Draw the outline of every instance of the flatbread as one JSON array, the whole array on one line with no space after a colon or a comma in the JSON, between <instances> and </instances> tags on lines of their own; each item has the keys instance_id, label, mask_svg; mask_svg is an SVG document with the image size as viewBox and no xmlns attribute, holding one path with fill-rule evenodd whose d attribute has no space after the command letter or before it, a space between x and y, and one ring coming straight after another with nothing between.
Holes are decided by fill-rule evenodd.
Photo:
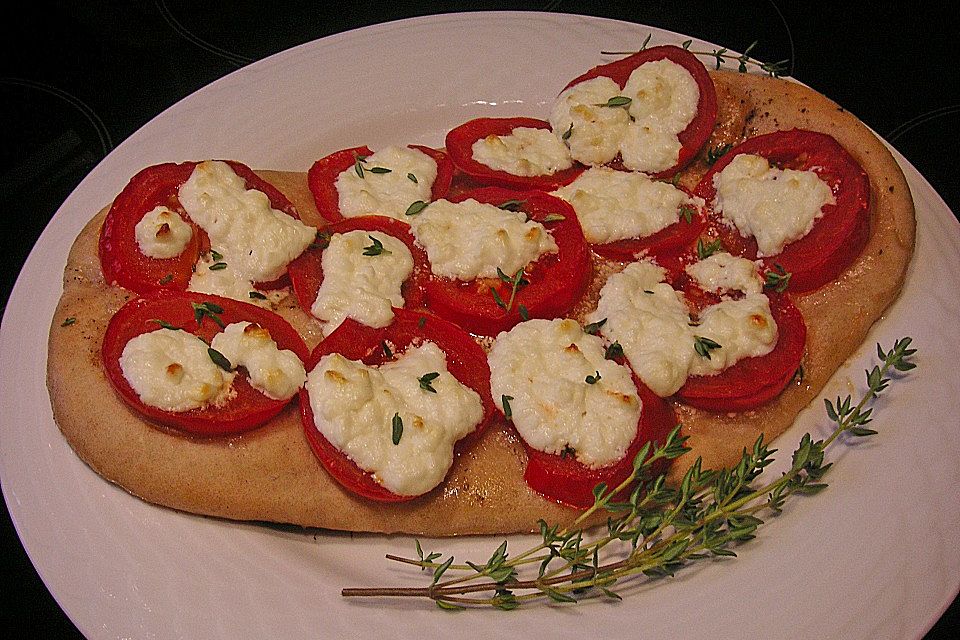
<instances>
[{"instance_id":1,"label":"flatbread","mask_svg":"<svg viewBox=\"0 0 960 640\"><path fill-rule=\"evenodd\" d=\"M124 403L109 384L100 359L101 342L110 316L134 295L104 282L97 257L97 237L107 210L103 210L83 229L70 252L64 278L64 292L52 321L49 342L48 385L56 423L79 456L100 475L146 501L185 511L231 519L265 521L342 530L440 535L507 533L535 530L538 519L568 524L579 512L548 501L528 489L522 477L527 457L513 429L497 422L470 448L459 453L447 479L431 493L406 503L380 504L349 494L330 478L312 453L303 434L296 400L263 428L231 438L199 439L148 423ZM706 468L732 465L761 432L770 440L783 432L819 392L836 369L859 347L869 329L899 294L914 247L915 217L909 189L895 159L871 131L839 106L802 85L783 80L731 72L712 72L721 104L720 120L708 147L767 132L797 127L830 133L855 157L870 177L872 206L870 239L860 258L833 283L793 299L806 319L808 330L803 381L792 383L776 400L754 411L722 416L676 404L677 415L694 450L676 463L669 474L674 481L700 455ZM307 224L322 226L303 173L257 171L292 199ZM311 348L320 340L319 325L298 307L291 293L277 311L296 327ZM587 310L609 270L601 268L576 316ZM682 176L682 184L692 187L707 168L700 159ZM71 316L76 322L62 326Z\"/></svg>"}]
</instances>

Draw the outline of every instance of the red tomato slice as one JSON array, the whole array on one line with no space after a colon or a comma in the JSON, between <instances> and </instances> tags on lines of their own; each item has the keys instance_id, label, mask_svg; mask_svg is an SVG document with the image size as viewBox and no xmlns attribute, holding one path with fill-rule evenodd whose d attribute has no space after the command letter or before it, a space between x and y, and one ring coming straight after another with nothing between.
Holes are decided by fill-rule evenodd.
<instances>
[{"instance_id":1,"label":"red tomato slice","mask_svg":"<svg viewBox=\"0 0 960 640\"><path fill-rule=\"evenodd\" d=\"M479 185L489 185L528 190L552 191L573 181L587 167L577 164L567 169L551 174L536 176L520 176L492 168L474 159L472 147L475 142L490 135L503 136L509 135L518 127L550 130L550 124L543 120L521 117L512 118L478 118L462 124L447 133L445 141L446 150L455 166Z\"/></svg>"},{"instance_id":2,"label":"red tomato slice","mask_svg":"<svg viewBox=\"0 0 960 640\"><path fill-rule=\"evenodd\" d=\"M168 163L148 167L135 175L114 201L101 229L98 250L105 281L119 285L141 295L163 290L185 290L193 273L193 269L201 253L209 249L209 240L205 232L191 221L178 199L178 189L192 174L197 162L186 162L179 164ZM161 204L177 213L193 227L193 236L185 249L179 256L168 259L149 258L140 251L135 235L135 227L145 214ZM234 161L226 161L245 182L248 189L262 190L268 197L273 207L299 220L298 214L293 204L277 189L257 176L249 167ZM279 281L261 284L262 288L275 288L286 283L282 277Z\"/></svg>"},{"instance_id":3,"label":"red tomato slice","mask_svg":"<svg viewBox=\"0 0 960 640\"><path fill-rule=\"evenodd\" d=\"M715 125L718 111L716 90L704 65L691 53L684 48L668 45L662 45L649 48L614 62L597 66L568 83L564 90L584 81L603 76L611 78L623 89L632 72L644 63L667 59L681 66L691 74L700 90L696 116L678 136L681 146L677 162L673 167L652 175L659 178L669 178L690 162L709 138ZM616 168L623 168L618 158L610 165Z\"/></svg>"},{"instance_id":4,"label":"red tomato slice","mask_svg":"<svg viewBox=\"0 0 960 640\"><path fill-rule=\"evenodd\" d=\"M575 456L564 456L546 453L532 448L523 441L529 458L524 477L530 487L545 497L576 508L588 508L594 504L593 490L601 481L609 488L614 488L623 482L632 472L634 459L645 444L652 441L662 445L677 423L672 409L669 404L651 391L634 374L633 379L638 391L642 406L636 437L621 460L611 465L596 469L589 468L576 460ZM665 470L665 465L655 465L653 472L657 475Z\"/></svg>"},{"instance_id":5,"label":"red tomato slice","mask_svg":"<svg viewBox=\"0 0 960 640\"><path fill-rule=\"evenodd\" d=\"M315 348L307 364L308 372L316 367L322 357L332 353L339 353L346 358L372 366L379 365L391 360L384 351L383 344L388 342L392 357L401 354L410 345L430 341L436 344L446 355L448 370L458 381L476 391L480 396L484 411L482 420L473 432L459 443L471 441L485 429L494 413L495 408L490 393L490 372L485 353L471 336L458 327L433 315L394 308L395 320L390 326L379 329L369 328L349 318ZM347 456L329 442L316 427L307 391L303 388L300 393L301 414L306 437L316 456L334 479L346 489L363 497L382 502L398 502L412 500L418 496L401 496L386 489L374 479L372 474L361 469Z\"/></svg>"},{"instance_id":6,"label":"red tomato slice","mask_svg":"<svg viewBox=\"0 0 960 640\"><path fill-rule=\"evenodd\" d=\"M604 244L591 244L590 247L599 255L612 260L627 262L635 261L638 255L653 257L665 265L672 257L677 257L690 251L704 230L707 218L703 208L695 207L690 211L689 222L683 214L678 221L659 231L645 237L631 238Z\"/></svg>"},{"instance_id":7,"label":"red tomato slice","mask_svg":"<svg viewBox=\"0 0 960 640\"><path fill-rule=\"evenodd\" d=\"M731 367L714 376L691 376L675 396L681 401L693 407L716 412L737 412L753 409L777 397L790 382L800 366L805 347L806 327L801 313L788 296L768 293L772 317L778 326L778 339L773 351L763 356L743 359Z\"/></svg>"},{"instance_id":8,"label":"red tomato slice","mask_svg":"<svg viewBox=\"0 0 960 640\"><path fill-rule=\"evenodd\" d=\"M401 286L406 308L413 309L422 307L424 295L423 283L429 272L429 268L426 253L416 242L410 231L408 223L384 216L360 216L352 218L348 218L324 228L319 233L317 246L309 248L288 266L288 270L294 291L302 308L309 313L316 298L324 277L322 266L322 254L331 235L357 230L377 231L390 235L404 242L413 256L414 266L412 276Z\"/></svg>"},{"instance_id":9,"label":"red tomato slice","mask_svg":"<svg viewBox=\"0 0 960 640\"><path fill-rule=\"evenodd\" d=\"M219 436L240 433L259 426L277 414L288 404L290 400L273 400L251 386L242 368L233 382L234 396L222 406L213 406L182 412L170 412L144 404L125 378L119 364L120 357L127 343L136 336L160 329L159 320L194 334L209 342L222 328L206 314L198 325L192 304L208 302L224 309L218 316L225 325L242 321L255 323L268 330L280 349L290 349L302 360L306 360L309 351L299 334L282 318L275 313L248 303L200 293L161 291L147 297L135 298L126 304L113 316L106 330L102 348L102 357L108 377L119 394L133 409L154 422L199 436Z\"/></svg>"},{"instance_id":10,"label":"red tomato slice","mask_svg":"<svg viewBox=\"0 0 960 640\"><path fill-rule=\"evenodd\" d=\"M316 161L308 172L308 184L320 215L330 222L337 222L344 219L339 207L339 194L336 187L338 175L354 166L358 156L368 156L374 153L367 145L338 151ZM437 176L431 188L431 201L443 198L448 192L453 178L454 166L448 155L442 151L419 145L407 145L412 149L416 149L430 156L437 163Z\"/></svg>"},{"instance_id":11,"label":"red tomato slice","mask_svg":"<svg viewBox=\"0 0 960 640\"><path fill-rule=\"evenodd\" d=\"M523 279L530 283L519 288L510 305L513 286L497 278L484 278L466 282L432 275L426 281L426 304L433 312L473 333L491 336L508 329L524 319L521 314L521 306L526 310L528 318L555 318L564 315L580 300L591 277L592 265L581 227L571 206L563 200L540 191L516 191L495 187L486 187L458 195L450 201L459 202L470 199L499 206L515 200L519 210L543 225L552 235L559 248L558 253L545 255L527 267ZM499 305L491 290L496 291L504 306ZM564 217L554 221L547 221L551 215Z\"/></svg>"},{"instance_id":12,"label":"red tomato slice","mask_svg":"<svg viewBox=\"0 0 960 640\"><path fill-rule=\"evenodd\" d=\"M757 136L747 140L723 155L703 177L693 192L711 204L716 194L712 178L730 163L735 156L745 153L756 154L783 168L814 171L832 190L836 204L823 206L823 213L806 236L787 245L780 254L765 258L767 269L774 270L777 264L792 275L788 285L791 292L803 292L815 289L835 279L861 252L869 237L870 195L869 179L864 171L848 152L830 135L806 130L795 129ZM712 226L729 252L756 260L757 246L755 239L741 237L736 228L726 223L714 212Z\"/></svg>"}]
</instances>

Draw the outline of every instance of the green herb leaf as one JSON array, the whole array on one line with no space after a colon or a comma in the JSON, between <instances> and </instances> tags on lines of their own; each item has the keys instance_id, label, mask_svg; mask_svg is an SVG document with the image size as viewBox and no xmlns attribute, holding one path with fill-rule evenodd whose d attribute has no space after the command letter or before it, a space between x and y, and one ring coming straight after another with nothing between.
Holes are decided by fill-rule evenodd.
<instances>
[{"instance_id":1,"label":"green herb leaf","mask_svg":"<svg viewBox=\"0 0 960 640\"><path fill-rule=\"evenodd\" d=\"M572 121L566 131L562 134L561 138L563 141L567 141L571 137L573 129L573 123Z\"/></svg>"},{"instance_id":2,"label":"green herb leaf","mask_svg":"<svg viewBox=\"0 0 960 640\"><path fill-rule=\"evenodd\" d=\"M712 166L717 160L728 152L732 148L731 144L728 143L722 144L712 148L708 148L706 156L706 161L709 166Z\"/></svg>"},{"instance_id":3,"label":"green herb leaf","mask_svg":"<svg viewBox=\"0 0 960 640\"><path fill-rule=\"evenodd\" d=\"M774 270L765 272L764 276L765 282L764 287L773 289L778 293L783 293L788 287L792 274L791 272L786 272L782 266L775 263Z\"/></svg>"},{"instance_id":4,"label":"green herb leaf","mask_svg":"<svg viewBox=\"0 0 960 640\"><path fill-rule=\"evenodd\" d=\"M584 332L591 335L597 335L602 327L607 321L606 317L596 322L590 323L584 326Z\"/></svg>"},{"instance_id":5,"label":"green herb leaf","mask_svg":"<svg viewBox=\"0 0 960 640\"><path fill-rule=\"evenodd\" d=\"M369 172L375 174L385 174L393 172L391 169L377 166L378 167L373 167L368 169Z\"/></svg>"},{"instance_id":6,"label":"green herb leaf","mask_svg":"<svg viewBox=\"0 0 960 640\"><path fill-rule=\"evenodd\" d=\"M679 208L679 212L682 219L688 224L692 223L694 214L696 214L697 210L695 206L688 204L684 204Z\"/></svg>"},{"instance_id":7,"label":"green herb leaf","mask_svg":"<svg viewBox=\"0 0 960 640\"><path fill-rule=\"evenodd\" d=\"M384 248L384 246L380 240L369 234L368 238L372 241L371 245L364 247L362 255L368 256L390 255L392 252Z\"/></svg>"},{"instance_id":8,"label":"green herb leaf","mask_svg":"<svg viewBox=\"0 0 960 640\"><path fill-rule=\"evenodd\" d=\"M500 209L505 210L513 212L519 212L523 204L525 204L526 200L511 199L504 202L497 206Z\"/></svg>"},{"instance_id":9,"label":"green herb leaf","mask_svg":"<svg viewBox=\"0 0 960 640\"><path fill-rule=\"evenodd\" d=\"M502 394L501 399L504 416L508 419L512 419L512 411L510 401L514 400L514 397L503 395Z\"/></svg>"},{"instance_id":10,"label":"green herb leaf","mask_svg":"<svg viewBox=\"0 0 960 640\"><path fill-rule=\"evenodd\" d=\"M586 376L585 381L586 383L591 385L595 384L600 381L602 377L597 370L594 375L590 375Z\"/></svg>"},{"instance_id":11,"label":"green herb leaf","mask_svg":"<svg viewBox=\"0 0 960 640\"><path fill-rule=\"evenodd\" d=\"M202 324L203 318L208 317L216 324L222 328L225 328L225 324L219 316L224 312L223 308L212 302L208 301L200 303L190 302L194 313L194 318L198 325Z\"/></svg>"},{"instance_id":12,"label":"green herb leaf","mask_svg":"<svg viewBox=\"0 0 960 640\"><path fill-rule=\"evenodd\" d=\"M625 96L613 96L605 103L598 103L593 106L615 108L628 107L632 102L632 98Z\"/></svg>"},{"instance_id":13,"label":"green herb leaf","mask_svg":"<svg viewBox=\"0 0 960 640\"><path fill-rule=\"evenodd\" d=\"M401 439L403 431L403 423L399 413L395 413L392 419L392 434L391 438L394 445L398 445Z\"/></svg>"},{"instance_id":14,"label":"green herb leaf","mask_svg":"<svg viewBox=\"0 0 960 640\"><path fill-rule=\"evenodd\" d=\"M404 216L411 216L420 214L428 205L425 201L417 200L410 205L405 212Z\"/></svg>"},{"instance_id":15,"label":"green herb leaf","mask_svg":"<svg viewBox=\"0 0 960 640\"><path fill-rule=\"evenodd\" d=\"M250 291L248 295L250 299L267 300L267 296L262 293L258 291Z\"/></svg>"},{"instance_id":16,"label":"green herb leaf","mask_svg":"<svg viewBox=\"0 0 960 640\"><path fill-rule=\"evenodd\" d=\"M174 274L170 273L162 277L158 282L160 285L164 285L170 283L173 279L173 275Z\"/></svg>"},{"instance_id":17,"label":"green herb leaf","mask_svg":"<svg viewBox=\"0 0 960 640\"><path fill-rule=\"evenodd\" d=\"M549 214L543 218L542 223L546 224L547 223L562 221L566 219L564 215L558 214Z\"/></svg>"},{"instance_id":18,"label":"green herb leaf","mask_svg":"<svg viewBox=\"0 0 960 640\"><path fill-rule=\"evenodd\" d=\"M616 341L606 347L605 354L605 359L610 360L615 360L620 359L624 357L624 352L622 347L618 341Z\"/></svg>"},{"instance_id":19,"label":"green herb leaf","mask_svg":"<svg viewBox=\"0 0 960 640\"><path fill-rule=\"evenodd\" d=\"M161 319L152 319L149 321L156 323L161 327L165 329L172 330L182 330L182 328L175 326L168 322Z\"/></svg>"},{"instance_id":20,"label":"green herb leaf","mask_svg":"<svg viewBox=\"0 0 960 640\"><path fill-rule=\"evenodd\" d=\"M210 271L216 271L223 270L227 268L227 264L223 262L217 262L210 265L209 268Z\"/></svg>"},{"instance_id":21,"label":"green herb leaf","mask_svg":"<svg viewBox=\"0 0 960 640\"><path fill-rule=\"evenodd\" d=\"M529 320L529 313L527 309L524 305L520 304L518 307L518 311L523 321Z\"/></svg>"},{"instance_id":22,"label":"green herb leaf","mask_svg":"<svg viewBox=\"0 0 960 640\"><path fill-rule=\"evenodd\" d=\"M721 345L711 339L700 336L694 336L694 347L697 354L709 360L711 359L710 351L721 348Z\"/></svg>"},{"instance_id":23,"label":"green herb leaf","mask_svg":"<svg viewBox=\"0 0 960 640\"><path fill-rule=\"evenodd\" d=\"M65 327L70 326L76 323L77 318L70 316L72 317L68 317L63 320L60 326Z\"/></svg>"},{"instance_id":24,"label":"green herb leaf","mask_svg":"<svg viewBox=\"0 0 960 640\"><path fill-rule=\"evenodd\" d=\"M214 262L218 262L223 260L223 255L215 250L211 249L210 252L211 257Z\"/></svg>"},{"instance_id":25,"label":"green herb leaf","mask_svg":"<svg viewBox=\"0 0 960 640\"><path fill-rule=\"evenodd\" d=\"M416 184L418 184L418 180L416 176L412 173L407 173L407 178L411 181Z\"/></svg>"},{"instance_id":26,"label":"green herb leaf","mask_svg":"<svg viewBox=\"0 0 960 640\"><path fill-rule=\"evenodd\" d=\"M714 254L723 250L722 240L718 239L705 244L702 238L698 238L696 249L699 260L703 260Z\"/></svg>"},{"instance_id":27,"label":"green herb leaf","mask_svg":"<svg viewBox=\"0 0 960 640\"><path fill-rule=\"evenodd\" d=\"M441 375L437 372L430 372L418 378L418 381L421 389L433 393L437 393L436 389L432 385L433 381L437 379Z\"/></svg>"},{"instance_id":28,"label":"green herb leaf","mask_svg":"<svg viewBox=\"0 0 960 640\"><path fill-rule=\"evenodd\" d=\"M389 359L393 359L393 352L385 341L381 341L381 345L385 358Z\"/></svg>"},{"instance_id":29,"label":"green herb leaf","mask_svg":"<svg viewBox=\"0 0 960 640\"><path fill-rule=\"evenodd\" d=\"M233 370L233 366L225 356L211 347L208 347L207 352L210 358L217 366L226 371L229 372Z\"/></svg>"}]
</instances>

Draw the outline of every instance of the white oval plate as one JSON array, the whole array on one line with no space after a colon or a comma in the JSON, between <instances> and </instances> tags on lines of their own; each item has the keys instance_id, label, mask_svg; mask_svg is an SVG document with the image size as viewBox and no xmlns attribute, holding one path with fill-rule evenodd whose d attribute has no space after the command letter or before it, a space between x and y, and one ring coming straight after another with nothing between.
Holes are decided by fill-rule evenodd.
<instances>
[{"instance_id":1,"label":"white oval plate","mask_svg":"<svg viewBox=\"0 0 960 640\"><path fill-rule=\"evenodd\" d=\"M232 73L168 109L123 143L92 171L63 205L32 251L7 306L0 340L2 416L0 459L4 494L23 543L49 589L80 630L90 638L383 637L425 638L531 636L594 637L641 634L645 637L917 637L933 623L958 590L960 559L953 544L959 527L960 379L953 361L960 350L959 333L938 327L941 318L960 318L960 235L955 219L926 181L900 156L916 200L919 225L917 252L903 295L826 393L845 395L862 384L862 370L872 362L875 344L911 334L920 350L918 369L881 401L877 423L881 433L867 444L843 447L830 454L843 462L827 477L832 488L813 499L795 501L734 559L705 563L670 580L627 588L624 603L592 602L575 607L541 606L508 614L486 610L447 614L424 601L342 599L340 587L426 583L419 571L387 564L384 553L413 554L412 538L313 533L197 517L149 505L104 482L75 456L54 425L45 386L46 328L60 294L59 284L69 247L86 221L118 192L137 169L159 162L217 157L237 159L255 167L305 171L318 156L355 144L442 144L446 130L474 116L546 115L553 97L569 79L605 60L600 47L636 47L651 33L651 44L683 42L679 35L635 24L558 14L488 13L445 15L378 25L304 44ZM466 539L423 544L475 560L486 558L500 540ZM816 403L778 443L790 451L803 432L827 428L821 407Z\"/></svg>"}]
</instances>

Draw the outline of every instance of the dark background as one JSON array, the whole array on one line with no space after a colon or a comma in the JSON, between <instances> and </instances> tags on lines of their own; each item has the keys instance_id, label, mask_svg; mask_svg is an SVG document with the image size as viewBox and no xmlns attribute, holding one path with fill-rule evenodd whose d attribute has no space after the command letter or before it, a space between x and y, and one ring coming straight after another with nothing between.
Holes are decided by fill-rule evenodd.
<instances>
[{"instance_id":1,"label":"dark background","mask_svg":"<svg viewBox=\"0 0 960 640\"><path fill-rule=\"evenodd\" d=\"M0 254L0 301L4 306L19 270L35 240L70 191L114 147L171 104L233 70L281 50L331 34L379 22L429 14L468 10L534 10L602 16L661 27L743 52L756 39L755 57L768 61L790 59L789 74L843 105L895 146L927 178L955 213L960 212L960 181L956 177L960 122L960 77L956 70L957 40L949 25L955 22L955 7L938 2L856 5L835 2L707 1L465 2L445 1L390 3L355 0L330 7L318 2L255 2L244 0L224 3L153 0L140 3L76 2L36 2L7 17L0 59L0 224L7 251ZM0 599L0 629L5 637L80 637L35 574L4 509L0 523L0 572L4 586ZM956 601L927 638L953 638L959 610ZM604 48L625 43L597 43Z\"/></svg>"}]
</instances>

